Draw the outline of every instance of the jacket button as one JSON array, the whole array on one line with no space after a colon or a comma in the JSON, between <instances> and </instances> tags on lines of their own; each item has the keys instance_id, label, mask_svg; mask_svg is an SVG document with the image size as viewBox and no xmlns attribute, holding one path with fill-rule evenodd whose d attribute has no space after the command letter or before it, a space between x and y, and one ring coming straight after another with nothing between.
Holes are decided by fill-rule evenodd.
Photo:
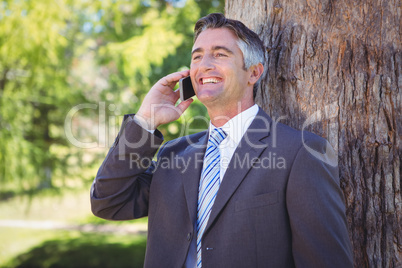
<instances>
[{"instance_id":1,"label":"jacket button","mask_svg":"<svg viewBox=\"0 0 402 268\"><path fill-rule=\"evenodd\" d=\"M192 236L192 235L190 231L187 235L187 240L190 241Z\"/></svg>"}]
</instances>

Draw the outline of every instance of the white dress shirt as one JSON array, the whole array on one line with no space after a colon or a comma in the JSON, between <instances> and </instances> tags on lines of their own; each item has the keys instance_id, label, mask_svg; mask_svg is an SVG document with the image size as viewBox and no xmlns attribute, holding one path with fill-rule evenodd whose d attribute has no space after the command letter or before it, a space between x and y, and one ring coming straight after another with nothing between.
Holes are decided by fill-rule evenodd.
<instances>
[{"instance_id":1,"label":"white dress shirt","mask_svg":"<svg viewBox=\"0 0 402 268\"><path fill-rule=\"evenodd\" d=\"M251 123L255 118L257 114L259 109L257 104L254 104L253 106L242 112L237 115L231 119L224 125L221 128L227 133L227 137L223 140L219 146L220 153L221 157L220 168L220 181L221 183L229 164L232 157L238 145L244 134L247 130ZM215 127L211 122L209 128L209 132L210 134Z\"/></svg>"}]
</instances>

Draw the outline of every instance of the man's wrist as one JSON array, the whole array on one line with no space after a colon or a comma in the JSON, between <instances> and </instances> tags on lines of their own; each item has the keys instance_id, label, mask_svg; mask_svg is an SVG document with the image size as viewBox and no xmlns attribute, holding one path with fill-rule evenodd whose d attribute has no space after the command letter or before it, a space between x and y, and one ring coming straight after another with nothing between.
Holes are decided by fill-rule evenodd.
<instances>
[{"instance_id":1,"label":"man's wrist","mask_svg":"<svg viewBox=\"0 0 402 268\"><path fill-rule=\"evenodd\" d=\"M141 116L137 114L133 117L134 122L136 123L144 129L151 133L151 134L155 134L154 133L156 129L150 122L151 121L147 120Z\"/></svg>"}]
</instances>

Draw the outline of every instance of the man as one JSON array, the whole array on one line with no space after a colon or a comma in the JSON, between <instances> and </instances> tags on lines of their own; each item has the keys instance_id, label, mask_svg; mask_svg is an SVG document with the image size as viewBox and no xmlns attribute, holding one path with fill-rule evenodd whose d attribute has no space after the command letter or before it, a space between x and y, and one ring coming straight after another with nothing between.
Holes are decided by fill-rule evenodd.
<instances>
[{"instance_id":1,"label":"man","mask_svg":"<svg viewBox=\"0 0 402 268\"><path fill-rule=\"evenodd\" d=\"M311 133L297 131L274 121L254 103L253 90L263 72L264 47L257 35L238 21L228 19L220 14L211 14L197 21L190 71L177 72L164 77L151 88L136 115L127 115L117 139L99 170L91 191L92 212L103 219L126 220L148 216L148 239L144 267L352 267L352 253L347 231L343 196L339 186L338 167L328 160L335 156L325 140ZM192 100L183 101L175 107L180 92L172 90L179 79L190 75L198 99L206 106L211 120L209 130L167 142L160 148L163 138L157 127L161 125L178 119L190 104ZM151 161L158 149L157 162Z\"/></svg>"}]
</instances>

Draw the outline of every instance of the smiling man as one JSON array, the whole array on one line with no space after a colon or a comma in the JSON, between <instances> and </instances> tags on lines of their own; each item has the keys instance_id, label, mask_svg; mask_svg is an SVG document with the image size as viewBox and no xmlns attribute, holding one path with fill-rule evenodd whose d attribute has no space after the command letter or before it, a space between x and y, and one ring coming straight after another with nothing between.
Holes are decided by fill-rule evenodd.
<instances>
[{"instance_id":1,"label":"smiling man","mask_svg":"<svg viewBox=\"0 0 402 268\"><path fill-rule=\"evenodd\" d=\"M253 86L259 79L263 71L263 66L260 61L255 65L245 68L244 63L243 54L238 44L238 39L235 33L226 28L214 28L204 30L198 35L193 47L190 72L197 97L207 107L211 120L223 115L229 119L237 115L239 111L243 111L254 105L253 94ZM213 125L219 127L223 125L225 120L219 120L222 122ZM259 60L263 60L263 55L261 51Z\"/></svg>"},{"instance_id":2,"label":"smiling man","mask_svg":"<svg viewBox=\"0 0 402 268\"><path fill-rule=\"evenodd\" d=\"M274 121L254 102L254 91L264 70L264 46L258 36L239 21L228 19L221 14L211 14L197 21L190 70L171 74L158 81L149 91L136 115L127 115L115 143L99 170L91 190L92 213L102 218L114 220L126 220L149 216L148 235L145 267L353 267L353 259L346 224L344 200L339 185L338 168L334 161L324 161L319 155L326 155L325 159L336 157L333 150L325 140L311 133L301 132ZM211 120L209 130L167 142L162 147L163 137L156 127L178 119L191 103L192 99L176 104L180 93L172 89L180 79L190 75L196 96L207 108ZM157 160L152 161L158 149Z\"/></svg>"}]
</instances>

